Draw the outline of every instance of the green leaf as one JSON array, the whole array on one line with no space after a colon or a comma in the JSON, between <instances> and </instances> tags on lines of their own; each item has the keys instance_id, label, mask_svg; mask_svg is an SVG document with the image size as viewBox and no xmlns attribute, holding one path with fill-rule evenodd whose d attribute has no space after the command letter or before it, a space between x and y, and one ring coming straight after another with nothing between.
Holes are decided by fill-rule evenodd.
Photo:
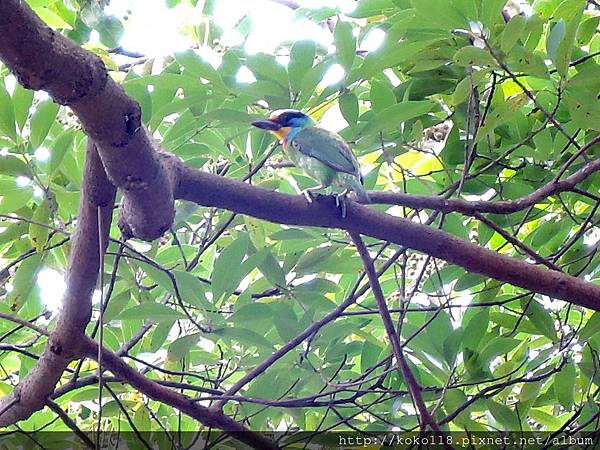
<instances>
[{"instance_id":1,"label":"green leaf","mask_svg":"<svg viewBox=\"0 0 600 450\"><path fill-rule=\"evenodd\" d=\"M533 400L537 398L541 389L543 382L524 382L520 392L518 396L520 402L524 403Z\"/></svg>"},{"instance_id":2,"label":"green leaf","mask_svg":"<svg viewBox=\"0 0 600 450\"><path fill-rule=\"evenodd\" d=\"M525 299L521 299L521 304L528 319L540 333L555 342L558 340L557 332L554 327L554 321L547 310L545 310L537 300L530 300L523 298Z\"/></svg>"},{"instance_id":3,"label":"green leaf","mask_svg":"<svg viewBox=\"0 0 600 450\"><path fill-rule=\"evenodd\" d=\"M33 197L33 191L30 186L17 186L15 179L0 179L0 213L8 213L16 211L27 204Z\"/></svg>"},{"instance_id":4,"label":"green leaf","mask_svg":"<svg viewBox=\"0 0 600 450\"><path fill-rule=\"evenodd\" d=\"M562 406L568 410L572 408L574 401L575 383L577 374L575 366L572 361L565 364L559 372L554 375L554 391L557 399Z\"/></svg>"},{"instance_id":5,"label":"green leaf","mask_svg":"<svg viewBox=\"0 0 600 450\"><path fill-rule=\"evenodd\" d=\"M59 106L50 99L47 99L38 104L36 109L32 116L30 125L31 129L30 136L30 141L34 148L39 147L43 142L56 118L59 108Z\"/></svg>"},{"instance_id":6,"label":"green leaf","mask_svg":"<svg viewBox=\"0 0 600 450\"><path fill-rule=\"evenodd\" d=\"M260 322L267 321L272 322L273 311L270 305L262 303L251 303L243 306L231 316L231 320L237 325L244 325L248 323Z\"/></svg>"},{"instance_id":7,"label":"green leaf","mask_svg":"<svg viewBox=\"0 0 600 450\"><path fill-rule=\"evenodd\" d=\"M72 128L68 130L66 130L57 137L52 144L50 155L49 166L49 174L52 175L59 169L66 153L72 146L75 136L75 132Z\"/></svg>"},{"instance_id":8,"label":"green leaf","mask_svg":"<svg viewBox=\"0 0 600 450\"><path fill-rule=\"evenodd\" d=\"M504 337L500 336L493 339L481 350L480 357L480 361L486 364L495 358L501 355L505 355L517 347L521 342L521 340L513 338Z\"/></svg>"},{"instance_id":9,"label":"green leaf","mask_svg":"<svg viewBox=\"0 0 600 450\"><path fill-rule=\"evenodd\" d=\"M303 80L310 69L312 68L316 53L316 46L314 41L310 40L302 40L294 43L290 51L290 60L288 64L288 71L290 84L294 92L297 92L301 90Z\"/></svg>"},{"instance_id":10,"label":"green leaf","mask_svg":"<svg viewBox=\"0 0 600 450\"><path fill-rule=\"evenodd\" d=\"M591 317L587 321L584 327L580 330L579 335L579 340L583 342L587 341L593 336L600 331L600 312L595 311Z\"/></svg>"},{"instance_id":11,"label":"green leaf","mask_svg":"<svg viewBox=\"0 0 600 450\"><path fill-rule=\"evenodd\" d=\"M257 115L251 115L243 111L232 109L228 109L225 108L221 109L215 109L207 113L202 116L203 120L209 123L215 121L219 121L227 125L232 122L243 123L249 124L254 120L255 120L261 117Z\"/></svg>"},{"instance_id":12,"label":"green leaf","mask_svg":"<svg viewBox=\"0 0 600 450\"><path fill-rule=\"evenodd\" d=\"M392 106L374 115L362 129L361 135L368 134L374 134L381 130L385 130L391 128L399 128L401 123L423 115L429 112L436 106L435 102L428 100L423 101L406 101Z\"/></svg>"},{"instance_id":13,"label":"green leaf","mask_svg":"<svg viewBox=\"0 0 600 450\"><path fill-rule=\"evenodd\" d=\"M144 407L139 407L135 412L133 416L133 422L138 430L150 430L152 421L151 422L150 414L148 408ZM119 411L117 415L120 415L121 410L119 407ZM133 410L136 407L134 406Z\"/></svg>"},{"instance_id":14,"label":"green leaf","mask_svg":"<svg viewBox=\"0 0 600 450\"><path fill-rule=\"evenodd\" d=\"M486 140L489 135L491 135L494 130L514 119L516 113L521 107L524 101L526 100L524 96L519 95L499 104L498 106L492 108L489 112L478 132L476 137L476 141L479 142Z\"/></svg>"},{"instance_id":15,"label":"green leaf","mask_svg":"<svg viewBox=\"0 0 600 450\"><path fill-rule=\"evenodd\" d=\"M491 29L495 24L503 19L501 13L508 0L485 0L481 2L481 11L480 16L481 20L485 26Z\"/></svg>"},{"instance_id":16,"label":"green leaf","mask_svg":"<svg viewBox=\"0 0 600 450\"><path fill-rule=\"evenodd\" d=\"M475 273L469 272L459 277L454 287L454 290L459 291L464 291L473 287L481 284L485 282L488 277Z\"/></svg>"},{"instance_id":17,"label":"green leaf","mask_svg":"<svg viewBox=\"0 0 600 450\"><path fill-rule=\"evenodd\" d=\"M495 66L496 64L494 59L487 50L473 46L465 46L458 50L453 57L455 63L462 66Z\"/></svg>"},{"instance_id":18,"label":"green leaf","mask_svg":"<svg viewBox=\"0 0 600 450\"><path fill-rule=\"evenodd\" d=\"M7 175L13 177L24 176L31 177L31 170L27 164L21 159L13 155L8 155L6 156L0 156L0 175Z\"/></svg>"},{"instance_id":19,"label":"green leaf","mask_svg":"<svg viewBox=\"0 0 600 450\"><path fill-rule=\"evenodd\" d=\"M525 29L527 22L527 18L521 15L514 15L506 26L502 34L501 41L501 48L504 53L509 53L520 38L521 38Z\"/></svg>"},{"instance_id":20,"label":"green leaf","mask_svg":"<svg viewBox=\"0 0 600 450\"><path fill-rule=\"evenodd\" d=\"M569 65L570 64L577 33L586 4L586 0L567 0L560 5L566 4L573 8L568 11L566 28L564 35L564 39L561 40L555 56L555 62L558 72L563 78L567 78Z\"/></svg>"},{"instance_id":21,"label":"green leaf","mask_svg":"<svg viewBox=\"0 0 600 450\"><path fill-rule=\"evenodd\" d=\"M48 241L50 231L49 224L51 213L47 200L44 200L36 209L32 217L33 222L29 225L29 235L32 245L37 252L43 251Z\"/></svg>"},{"instance_id":22,"label":"green leaf","mask_svg":"<svg viewBox=\"0 0 600 450\"><path fill-rule=\"evenodd\" d=\"M198 342L202 336L201 332L192 334L180 337L174 341L168 346L167 355L167 360L172 361L177 361L187 357L190 351Z\"/></svg>"},{"instance_id":23,"label":"green leaf","mask_svg":"<svg viewBox=\"0 0 600 450\"><path fill-rule=\"evenodd\" d=\"M248 248L249 242L247 235L243 235L228 245L221 253L214 264L212 275L212 282L213 302L218 301L224 293L230 294L236 289L240 282L243 274L242 267L242 262Z\"/></svg>"},{"instance_id":24,"label":"green leaf","mask_svg":"<svg viewBox=\"0 0 600 450\"><path fill-rule=\"evenodd\" d=\"M262 274L275 286L282 287L286 287L286 275L276 258L273 255L269 248L265 248L260 251L261 256L257 265Z\"/></svg>"},{"instance_id":25,"label":"green leaf","mask_svg":"<svg viewBox=\"0 0 600 450\"><path fill-rule=\"evenodd\" d=\"M597 33L598 26L600 25L600 16L597 15L589 17L581 22L577 35L577 44L582 46L588 44L590 41Z\"/></svg>"},{"instance_id":26,"label":"green leaf","mask_svg":"<svg viewBox=\"0 0 600 450\"><path fill-rule=\"evenodd\" d=\"M561 43L564 39L566 31L566 26L565 21L561 18L552 28L548 35L546 43L546 50L548 55L553 62L557 65L556 57L559 47Z\"/></svg>"},{"instance_id":27,"label":"green leaf","mask_svg":"<svg viewBox=\"0 0 600 450\"><path fill-rule=\"evenodd\" d=\"M492 416L503 426L505 430L510 431L520 430L520 423L518 418L516 414L512 409L505 405L497 402L490 399L487 401L487 405Z\"/></svg>"},{"instance_id":28,"label":"green leaf","mask_svg":"<svg viewBox=\"0 0 600 450\"><path fill-rule=\"evenodd\" d=\"M0 132L11 139L15 143L17 138L15 123L15 117L12 100L5 88L4 84L4 80L0 78Z\"/></svg>"},{"instance_id":29,"label":"green leaf","mask_svg":"<svg viewBox=\"0 0 600 450\"><path fill-rule=\"evenodd\" d=\"M543 245L551 240L562 227L561 223L554 221L547 221L538 226L534 233L532 238L531 243L534 248L539 248Z\"/></svg>"},{"instance_id":30,"label":"green leaf","mask_svg":"<svg viewBox=\"0 0 600 450\"><path fill-rule=\"evenodd\" d=\"M390 10L396 7L395 6L392 0L359 0L359 1L354 10L347 14L349 17L356 18L365 18L377 15L384 14Z\"/></svg>"},{"instance_id":31,"label":"green leaf","mask_svg":"<svg viewBox=\"0 0 600 450\"><path fill-rule=\"evenodd\" d=\"M535 13L536 13L546 20L552 17L553 13L562 0L534 0L532 7Z\"/></svg>"},{"instance_id":32,"label":"green leaf","mask_svg":"<svg viewBox=\"0 0 600 450\"><path fill-rule=\"evenodd\" d=\"M23 306L34 286L37 275L42 266L44 258L43 254L37 253L25 259L18 267L12 281L13 289L9 294L7 300L11 310L14 312L18 312Z\"/></svg>"},{"instance_id":33,"label":"green leaf","mask_svg":"<svg viewBox=\"0 0 600 450\"><path fill-rule=\"evenodd\" d=\"M104 16L100 22L95 27L99 34L100 42L108 48L115 48L119 46L119 43L124 33L124 28L120 20L113 16Z\"/></svg>"},{"instance_id":34,"label":"green leaf","mask_svg":"<svg viewBox=\"0 0 600 450\"><path fill-rule=\"evenodd\" d=\"M286 240L307 240L315 237L304 230L297 228L289 228L287 229L283 229L276 232L271 235L270 238L277 241Z\"/></svg>"},{"instance_id":35,"label":"green leaf","mask_svg":"<svg viewBox=\"0 0 600 450\"><path fill-rule=\"evenodd\" d=\"M489 322L489 309L484 309L475 314L468 322L464 330L462 344L463 348L468 348L472 350L477 350L479 347L481 342L486 334Z\"/></svg>"},{"instance_id":36,"label":"green leaf","mask_svg":"<svg viewBox=\"0 0 600 450\"><path fill-rule=\"evenodd\" d=\"M412 42L406 41L398 43L387 43L387 41L376 51L369 53L360 67L352 70L348 77L347 82L352 83L360 79L369 79L376 75L385 69L396 66L412 58L425 48L438 40L433 38L433 40Z\"/></svg>"},{"instance_id":37,"label":"green leaf","mask_svg":"<svg viewBox=\"0 0 600 450\"><path fill-rule=\"evenodd\" d=\"M210 309L212 306L205 297L206 285L199 280L196 276L188 272L175 270L171 272L175 278L177 285L177 287L183 301L201 308Z\"/></svg>"},{"instance_id":38,"label":"green leaf","mask_svg":"<svg viewBox=\"0 0 600 450\"><path fill-rule=\"evenodd\" d=\"M576 92L568 92L565 100L568 105L573 124L579 127L593 130L600 131L600 105L596 102L589 100L597 93L593 92L586 93L583 91L578 91Z\"/></svg>"},{"instance_id":39,"label":"green leaf","mask_svg":"<svg viewBox=\"0 0 600 450\"><path fill-rule=\"evenodd\" d=\"M358 119L359 113L359 105L357 96L353 93L349 92L343 94L338 100L341 113L344 118L348 123L352 127L356 125Z\"/></svg>"},{"instance_id":40,"label":"green leaf","mask_svg":"<svg viewBox=\"0 0 600 450\"><path fill-rule=\"evenodd\" d=\"M184 74L195 77L207 79L213 88L217 88L221 90L227 91L228 89L218 72L207 62L191 50L187 50L183 52L175 54L175 59L184 68Z\"/></svg>"},{"instance_id":41,"label":"green leaf","mask_svg":"<svg viewBox=\"0 0 600 450\"><path fill-rule=\"evenodd\" d=\"M355 57L356 49L356 39L352 32L352 28L351 23L338 20L334 33L334 39L338 60L343 67L347 70L351 68Z\"/></svg>"},{"instance_id":42,"label":"green leaf","mask_svg":"<svg viewBox=\"0 0 600 450\"><path fill-rule=\"evenodd\" d=\"M326 246L315 248L304 254L298 261L294 269L294 271L301 275L308 273L316 266L321 263L325 261L335 253L339 248L335 246Z\"/></svg>"},{"instance_id":43,"label":"green leaf","mask_svg":"<svg viewBox=\"0 0 600 450\"><path fill-rule=\"evenodd\" d=\"M389 84L381 81L375 80L371 80L371 86L370 97L372 110L376 113L381 111L396 104L396 100L394 92Z\"/></svg>"},{"instance_id":44,"label":"green leaf","mask_svg":"<svg viewBox=\"0 0 600 450\"><path fill-rule=\"evenodd\" d=\"M271 351L273 348L273 344L264 337L257 333L248 329L239 327L228 327L223 329L214 330L213 334L220 336L228 340L233 339L237 341L241 346L247 348L252 346Z\"/></svg>"},{"instance_id":45,"label":"green leaf","mask_svg":"<svg viewBox=\"0 0 600 450\"><path fill-rule=\"evenodd\" d=\"M14 113L17 124L20 130L23 130L24 125L26 122L29 115L29 110L32 104L34 96L34 91L23 87L17 82L12 97L14 109Z\"/></svg>"},{"instance_id":46,"label":"green leaf","mask_svg":"<svg viewBox=\"0 0 600 450\"><path fill-rule=\"evenodd\" d=\"M141 304L125 310L118 315L116 319L119 320L138 320L142 319L147 320L152 320L157 322L170 321L181 319L187 319L186 315L164 304L148 301Z\"/></svg>"},{"instance_id":47,"label":"green leaf","mask_svg":"<svg viewBox=\"0 0 600 450\"><path fill-rule=\"evenodd\" d=\"M528 414L538 423L546 427L546 430L557 430L563 425L563 421L558 418L539 409L531 409Z\"/></svg>"},{"instance_id":48,"label":"green leaf","mask_svg":"<svg viewBox=\"0 0 600 450\"><path fill-rule=\"evenodd\" d=\"M452 104L456 106L462 103L467 100L472 86L471 83L471 79L467 77L463 79L457 84L455 89L452 95Z\"/></svg>"},{"instance_id":49,"label":"green leaf","mask_svg":"<svg viewBox=\"0 0 600 450\"><path fill-rule=\"evenodd\" d=\"M443 405L445 410L449 413L452 413L465 405L468 399L462 390L458 389L448 389L444 394L443 401L442 405ZM469 419L469 409L467 409L462 411L457 417L462 423L465 420Z\"/></svg>"},{"instance_id":50,"label":"green leaf","mask_svg":"<svg viewBox=\"0 0 600 450\"><path fill-rule=\"evenodd\" d=\"M289 82L286 69L280 64L277 61L273 56L263 53L256 53L258 54L248 56L247 61L247 65L255 75L257 79L264 79L274 81L287 90Z\"/></svg>"},{"instance_id":51,"label":"green leaf","mask_svg":"<svg viewBox=\"0 0 600 450\"><path fill-rule=\"evenodd\" d=\"M72 30L72 26L61 17L57 14L51 10L45 7L41 7L37 8L34 8L34 12L51 28Z\"/></svg>"},{"instance_id":52,"label":"green leaf","mask_svg":"<svg viewBox=\"0 0 600 450\"><path fill-rule=\"evenodd\" d=\"M453 3L446 0L412 0L411 3L413 7L417 10L422 17L426 17L429 22L429 24L440 27L445 30L464 29L468 27L468 21L460 12Z\"/></svg>"},{"instance_id":53,"label":"green leaf","mask_svg":"<svg viewBox=\"0 0 600 450\"><path fill-rule=\"evenodd\" d=\"M453 328L448 313L445 311L440 311L431 322L427 329L427 335L436 349L439 355L444 355L444 344L446 340L453 332Z\"/></svg>"},{"instance_id":54,"label":"green leaf","mask_svg":"<svg viewBox=\"0 0 600 450\"><path fill-rule=\"evenodd\" d=\"M361 356L361 371L364 372L376 364L380 355L382 351L382 347L374 344L370 341L366 340L363 345Z\"/></svg>"}]
</instances>

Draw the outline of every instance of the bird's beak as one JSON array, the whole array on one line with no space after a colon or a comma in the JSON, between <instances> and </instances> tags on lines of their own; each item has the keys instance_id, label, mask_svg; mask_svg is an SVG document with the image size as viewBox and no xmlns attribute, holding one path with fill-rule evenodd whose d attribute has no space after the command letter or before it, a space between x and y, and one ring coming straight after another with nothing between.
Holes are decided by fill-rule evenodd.
<instances>
[{"instance_id":1,"label":"bird's beak","mask_svg":"<svg viewBox=\"0 0 600 450\"><path fill-rule=\"evenodd\" d=\"M282 127L281 125L271 120L262 120L258 121L252 122L252 125L256 127L264 130L273 131L277 131L281 129Z\"/></svg>"}]
</instances>

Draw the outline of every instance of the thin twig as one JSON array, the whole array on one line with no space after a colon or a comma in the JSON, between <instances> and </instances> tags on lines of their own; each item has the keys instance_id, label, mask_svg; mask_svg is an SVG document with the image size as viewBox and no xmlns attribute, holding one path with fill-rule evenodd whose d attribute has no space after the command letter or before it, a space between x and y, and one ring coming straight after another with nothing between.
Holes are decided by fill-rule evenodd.
<instances>
[{"instance_id":1,"label":"thin twig","mask_svg":"<svg viewBox=\"0 0 600 450\"><path fill-rule=\"evenodd\" d=\"M353 241L362 260L371 288L379 309L397 364L419 413L419 421L423 432L428 425L433 431L440 432L440 428L431 416L423 399L421 392L421 387L414 376L403 353L384 295L379 282L378 276L368 251L359 233L350 231L348 233Z\"/></svg>"}]
</instances>

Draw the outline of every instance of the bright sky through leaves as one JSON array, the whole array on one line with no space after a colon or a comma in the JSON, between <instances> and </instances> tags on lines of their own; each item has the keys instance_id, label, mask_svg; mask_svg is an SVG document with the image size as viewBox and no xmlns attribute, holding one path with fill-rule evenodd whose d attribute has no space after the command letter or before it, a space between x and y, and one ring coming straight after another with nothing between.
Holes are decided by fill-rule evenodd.
<instances>
[{"instance_id":1,"label":"bright sky through leaves","mask_svg":"<svg viewBox=\"0 0 600 450\"><path fill-rule=\"evenodd\" d=\"M267 0L246 1L242 0L219 0L216 4L214 22L224 29L223 40L226 45L238 45L244 39L235 28L243 17L247 16L251 24L251 31L245 43L245 49L248 54L260 52L271 53L282 41L291 40L311 39L328 48L333 40L331 33L308 19L296 17L293 10L283 5ZM194 43L179 31L183 28L200 24L205 20L200 13L200 8L179 4L173 8L168 8L163 0L128 0L110 3L105 12L121 18L127 17L125 33L121 41L121 46L129 50L139 52L149 56L161 56L187 48ZM354 0L303 0L296 2L302 6L311 7L328 6L338 8L343 12L350 12L355 6ZM211 44L205 41L204 45Z\"/></svg>"}]
</instances>

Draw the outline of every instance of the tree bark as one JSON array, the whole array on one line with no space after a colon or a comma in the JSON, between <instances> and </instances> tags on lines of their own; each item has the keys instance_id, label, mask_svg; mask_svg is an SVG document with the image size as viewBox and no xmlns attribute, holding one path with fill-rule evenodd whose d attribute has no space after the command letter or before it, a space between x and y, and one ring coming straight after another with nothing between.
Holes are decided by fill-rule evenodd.
<instances>
[{"instance_id":1,"label":"tree bark","mask_svg":"<svg viewBox=\"0 0 600 450\"><path fill-rule=\"evenodd\" d=\"M100 58L45 25L23 0L1 0L0 5L0 58L17 78L20 84L30 89L47 91L56 103L69 106L79 119L86 134L94 140L98 147L99 154L111 182L123 191L120 225L128 236L134 235L146 240L152 240L161 236L170 226L174 216L174 205L170 180L163 169L151 138L141 124L141 111L139 105L125 93L124 89L111 79L104 64Z\"/></svg>"},{"instance_id":2,"label":"tree bark","mask_svg":"<svg viewBox=\"0 0 600 450\"><path fill-rule=\"evenodd\" d=\"M99 267L99 255L98 208L100 208L103 227L101 231L104 244L108 241L116 190L107 178L97 153L93 145L88 144L77 228L73 238L67 273L67 287L56 329L50 334L45 350L35 366L15 388L12 393L0 399L0 411L5 411L0 416L0 426L6 426L27 418L36 411L43 408L47 399L53 392L63 372L71 361L79 357L84 349L82 346L85 328L90 319L92 310L92 297L96 284ZM7 410L4 406L13 404Z\"/></svg>"},{"instance_id":3,"label":"tree bark","mask_svg":"<svg viewBox=\"0 0 600 450\"><path fill-rule=\"evenodd\" d=\"M470 272L477 273L542 294L588 308L600 311L600 286L560 272L546 269L487 249L452 235L444 231L383 213L354 202L348 202L346 217L342 219L332 197L323 197L309 205L303 197L267 190L234 180L190 169L181 164L178 170L181 177L175 197L191 201L201 205L222 208L281 224L338 228L406 246L465 268Z\"/></svg>"}]
</instances>

